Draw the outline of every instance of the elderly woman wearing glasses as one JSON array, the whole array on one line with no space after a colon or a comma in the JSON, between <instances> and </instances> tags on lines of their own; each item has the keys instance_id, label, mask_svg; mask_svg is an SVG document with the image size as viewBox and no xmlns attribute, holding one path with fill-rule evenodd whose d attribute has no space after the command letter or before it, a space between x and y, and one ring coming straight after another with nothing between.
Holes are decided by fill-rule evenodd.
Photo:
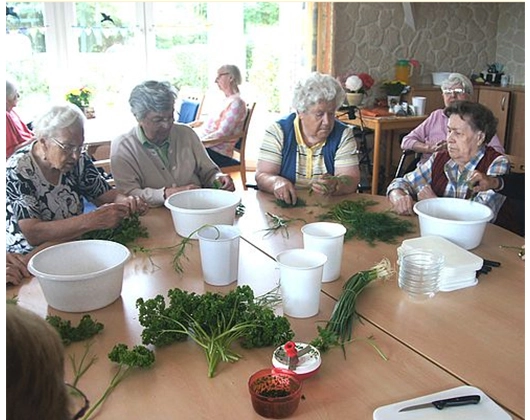
<instances>
[{"instance_id":1,"label":"elderly woman wearing glasses","mask_svg":"<svg viewBox=\"0 0 530 420\"><path fill-rule=\"evenodd\" d=\"M401 145L402 150L411 150L422 154L418 165L425 163L432 154L437 151L446 149L447 125L448 119L441 108L432 112L426 120L416 128L403 138ZM473 92L473 87L471 81L464 75L457 73L451 73L448 78L442 83L441 87L445 108L457 100L472 100ZM500 153L504 153L504 149L497 135L494 135L488 145Z\"/></svg>"},{"instance_id":2,"label":"elderly woman wearing glasses","mask_svg":"<svg viewBox=\"0 0 530 420\"><path fill-rule=\"evenodd\" d=\"M360 175L358 163L357 147L352 128L336 120L335 113L344 101L345 93L341 86L331 75L313 73L296 85L292 105L295 111L290 115L276 122L266 130L265 136L259 152L256 175L258 189L274 194L276 198L284 201L289 204L295 204L297 200L296 188L306 188L322 195L342 195L357 191Z\"/></svg>"},{"instance_id":3,"label":"elderly woman wearing glasses","mask_svg":"<svg viewBox=\"0 0 530 420\"><path fill-rule=\"evenodd\" d=\"M88 155L83 152L85 116L74 104L52 106L46 113L35 122L34 129L35 141L15 152L6 163L6 252L26 254L35 247L47 242L67 241L78 238L86 232L116 227L121 220L136 212L142 214L149 208L142 200L135 197L127 197L111 187L101 176ZM84 213L83 196L99 207L91 213Z\"/></svg>"},{"instance_id":4,"label":"elderly woman wearing glasses","mask_svg":"<svg viewBox=\"0 0 530 420\"><path fill-rule=\"evenodd\" d=\"M217 180L220 184L222 189L234 191L234 183L230 176L221 173L219 167L211 160L196 133L187 124L174 124L174 106L178 91L167 82L147 81L135 87L130 94L129 103L133 114L138 122L137 126L114 140L111 146L111 161L112 171L117 188L126 193L140 197L153 207L163 205L165 199L176 192L213 186Z\"/></svg>"}]
</instances>

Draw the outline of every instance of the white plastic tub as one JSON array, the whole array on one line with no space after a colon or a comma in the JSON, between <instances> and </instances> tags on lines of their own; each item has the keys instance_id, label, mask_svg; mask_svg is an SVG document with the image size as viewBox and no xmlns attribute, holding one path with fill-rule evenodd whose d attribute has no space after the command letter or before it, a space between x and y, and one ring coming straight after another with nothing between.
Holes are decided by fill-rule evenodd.
<instances>
[{"instance_id":1,"label":"white plastic tub","mask_svg":"<svg viewBox=\"0 0 530 420\"><path fill-rule=\"evenodd\" d=\"M432 235L443 237L463 248L467 250L477 247L481 242L487 223L494 218L493 211L486 205L468 200L456 198L440 197L418 201L414 206L414 211L419 217L420 232L422 237Z\"/></svg>"},{"instance_id":2,"label":"white plastic tub","mask_svg":"<svg viewBox=\"0 0 530 420\"><path fill-rule=\"evenodd\" d=\"M212 225L232 225L234 222L236 209L242 200L236 193L228 191L215 189L197 189L195 190L189 190L176 193L167 198L165 202L165 207L171 211L172 218L175 230L181 237L188 237L196 230L202 226L207 224ZM196 233L192 236L193 240L198 238Z\"/></svg>"},{"instance_id":3,"label":"white plastic tub","mask_svg":"<svg viewBox=\"0 0 530 420\"><path fill-rule=\"evenodd\" d=\"M433 73L432 74L432 79L433 85L440 86L441 86L444 81L447 80L451 72L435 72Z\"/></svg>"},{"instance_id":4,"label":"white plastic tub","mask_svg":"<svg viewBox=\"0 0 530 420\"><path fill-rule=\"evenodd\" d=\"M130 251L124 246L116 242L100 240L85 240L64 243L46 248L33 256L28 263L28 269L38 279L47 302L53 308L67 312L86 312L102 308L112 303L120 296L122 288L124 265L130 256Z\"/></svg>"}]
</instances>

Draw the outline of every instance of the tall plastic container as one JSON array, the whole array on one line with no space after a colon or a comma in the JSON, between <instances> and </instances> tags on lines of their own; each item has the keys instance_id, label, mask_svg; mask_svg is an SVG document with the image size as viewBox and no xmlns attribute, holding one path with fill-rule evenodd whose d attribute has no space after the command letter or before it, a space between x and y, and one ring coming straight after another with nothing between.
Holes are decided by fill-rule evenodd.
<instances>
[{"instance_id":1,"label":"tall plastic container","mask_svg":"<svg viewBox=\"0 0 530 420\"><path fill-rule=\"evenodd\" d=\"M405 59L401 59L396 62L395 67L395 79L400 81L408 85L413 71L413 66L410 61Z\"/></svg>"}]
</instances>

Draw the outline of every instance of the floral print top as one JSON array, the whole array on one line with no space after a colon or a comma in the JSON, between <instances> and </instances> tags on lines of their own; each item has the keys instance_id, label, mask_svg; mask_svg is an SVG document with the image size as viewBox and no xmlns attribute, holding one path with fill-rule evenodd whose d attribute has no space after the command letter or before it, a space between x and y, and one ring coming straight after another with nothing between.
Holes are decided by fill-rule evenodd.
<instances>
[{"instance_id":1,"label":"floral print top","mask_svg":"<svg viewBox=\"0 0 530 420\"><path fill-rule=\"evenodd\" d=\"M29 219L39 219L45 221L61 220L82 214L84 210L83 196L92 201L112 188L100 174L88 155L83 153L72 171L62 174L58 183L54 184L47 181L33 157L31 151L33 143L16 151L6 162L6 252L28 253L33 249L24 236L18 225L18 220Z\"/></svg>"}]
</instances>

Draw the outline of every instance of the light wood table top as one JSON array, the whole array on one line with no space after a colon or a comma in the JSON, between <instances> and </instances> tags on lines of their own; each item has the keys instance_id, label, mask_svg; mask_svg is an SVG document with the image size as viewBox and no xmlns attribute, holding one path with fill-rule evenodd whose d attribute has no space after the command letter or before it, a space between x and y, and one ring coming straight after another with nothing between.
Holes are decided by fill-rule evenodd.
<instances>
[{"instance_id":1,"label":"light wood table top","mask_svg":"<svg viewBox=\"0 0 530 420\"><path fill-rule=\"evenodd\" d=\"M397 287L397 275L385 282L376 282L365 291L358 301L358 312L370 323L381 329L470 385L478 386L491 397L517 415L524 417L525 400L524 395L524 263L514 250L500 249L498 245L521 246L525 239L495 225L488 224L482 244L471 252L483 258L501 262L501 267L495 268L487 275L481 275L477 286L450 292L439 292L433 299L423 302L414 302ZM243 196L243 202L253 214L252 221L242 218L238 221L243 237L273 257L285 249L303 248L302 228L304 221L296 221L288 229L289 237L278 233L264 237L262 229L267 226L266 211L293 219L302 218L309 223L317 220L319 215L327 211L326 207L345 199L372 199L379 203L373 210L383 211L389 208L385 197L360 194L339 198L320 198L301 191L300 195L307 203L308 207L284 209L277 206L272 195L248 190ZM344 283L352 274L371 267L383 258L387 258L395 264L397 257L397 247L405 239L420 236L417 217L405 217L415 224L415 232L398 239L398 244L377 243L375 248L355 238L344 242L341 275L335 282L323 283L322 290L335 299L339 297Z\"/></svg>"},{"instance_id":2,"label":"light wood table top","mask_svg":"<svg viewBox=\"0 0 530 420\"><path fill-rule=\"evenodd\" d=\"M260 369L270 367L273 348L247 350L237 348L244 357L234 364L221 363L214 378L208 378L204 353L196 344L190 340L156 349L156 361L151 369L136 371L122 382L101 408L99 418L118 419L176 418L187 419L261 419L253 410L247 387L248 376ZM376 407L463 385L462 381L449 374L376 327L358 324L355 328L354 337L361 339L372 336L390 360L384 361L371 346L361 341L346 346L346 360L338 348L324 354L322 367L316 376L305 381L303 387L304 398L293 418L314 419L356 418L369 419ZM129 347L141 343L140 335L142 330L135 305L137 297L150 298L160 294L166 296L169 289L178 288L199 293L210 291L226 292L237 284L221 288L210 286L203 282L198 242L194 241L193 246L185 251L189 261L184 262L184 274L176 274L170 266L172 252L164 251L153 254L152 261L160 268L154 269L146 257L136 256L127 263L121 297L111 305L91 313L92 317L105 325L103 332L94 338L91 350L99 358L77 384L93 403L98 399L115 372L115 367L106 356L116 343L126 343ZM240 268L238 285L249 284L258 296L277 285L279 275L275 261L245 241L240 242ZM37 280L33 277L21 286L6 289L8 297L18 295L19 304L41 315L58 315L76 325L83 314L61 312L48 307ZM180 241L173 229L169 211L159 207L142 217L142 223L149 229L150 237L137 242L148 248L170 246ZM329 319L335 301L322 292L319 315L305 319L289 318L297 341L309 341L316 337L318 322ZM66 348L67 356L82 357L85 343L74 343ZM73 376L68 358L66 364L66 379L71 380Z\"/></svg>"}]
</instances>

